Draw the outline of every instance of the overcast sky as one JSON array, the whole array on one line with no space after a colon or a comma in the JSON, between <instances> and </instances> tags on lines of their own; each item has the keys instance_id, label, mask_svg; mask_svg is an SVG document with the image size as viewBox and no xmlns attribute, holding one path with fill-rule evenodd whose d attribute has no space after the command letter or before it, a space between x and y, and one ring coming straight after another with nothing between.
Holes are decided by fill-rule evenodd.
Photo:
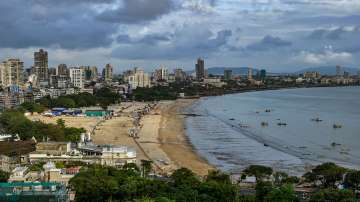
<instances>
[{"instance_id":1,"label":"overcast sky","mask_svg":"<svg viewBox=\"0 0 360 202\"><path fill-rule=\"evenodd\" d=\"M93 65L103 68L106 63L112 63L117 73L135 66L141 67L148 71L163 65L171 69L178 67L188 70L193 69L196 58L200 56L205 58L206 67L217 66L237 67L244 66L263 68L273 72L291 72L303 67L309 67L341 64L345 66L360 67L360 0L1 0L0 5L0 60L15 56L25 61L25 68L33 64L33 52L41 47L49 52L49 66L56 66L63 62L70 66Z\"/></svg>"}]
</instances>

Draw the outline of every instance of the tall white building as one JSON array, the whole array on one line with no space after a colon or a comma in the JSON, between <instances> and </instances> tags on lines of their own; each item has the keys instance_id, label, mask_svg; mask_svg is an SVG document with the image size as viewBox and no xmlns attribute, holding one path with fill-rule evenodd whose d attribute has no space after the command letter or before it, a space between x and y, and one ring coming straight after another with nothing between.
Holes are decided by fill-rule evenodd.
<instances>
[{"instance_id":1,"label":"tall white building","mask_svg":"<svg viewBox=\"0 0 360 202\"><path fill-rule=\"evenodd\" d=\"M168 69L163 67L160 68L155 70L155 74L154 77L155 81L164 80L162 81L167 81L168 79Z\"/></svg>"},{"instance_id":2,"label":"tall white building","mask_svg":"<svg viewBox=\"0 0 360 202\"><path fill-rule=\"evenodd\" d=\"M247 74L248 80L252 80L253 78L253 74L252 76L253 73L252 68L249 67L248 70L248 76Z\"/></svg>"},{"instance_id":3,"label":"tall white building","mask_svg":"<svg viewBox=\"0 0 360 202\"><path fill-rule=\"evenodd\" d=\"M82 89L84 88L85 74L84 69L82 68L77 67L73 67L69 69L70 80L74 87L76 87Z\"/></svg>"},{"instance_id":4,"label":"tall white building","mask_svg":"<svg viewBox=\"0 0 360 202\"><path fill-rule=\"evenodd\" d=\"M134 70L129 74L128 75L126 80L127 80L132 89L136 89L138 87L151 87L150 80L148 73L145 73L144 70L138 69L139 68L134 68Z\"/></svg>"},{"instance_id":5,"label":"tall white building","mask_svg":"<svg viewBox=\"0 0 360 202\"><path fill-rule=\"evenodd\" d=\"M22 86L23 84L23 63L21 60L17 59L8 59L0 64L0 85L4 87L9 87L7 86L15 85Z\"/></svg>"}]
</instances>

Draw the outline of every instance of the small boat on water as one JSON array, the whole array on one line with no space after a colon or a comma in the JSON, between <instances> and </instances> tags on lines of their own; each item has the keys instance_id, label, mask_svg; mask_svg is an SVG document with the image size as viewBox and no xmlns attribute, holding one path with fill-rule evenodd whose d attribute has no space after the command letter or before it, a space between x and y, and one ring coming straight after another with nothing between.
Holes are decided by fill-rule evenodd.
<instances>
[{"instance_id":1,"label":"small boat on water","mask_svg":"<svg viewBox=\"0 0 360 202\"><path fill-rule=\"evenodd\" d=\"M333 128L335 129L339 129L343 127L342 126L341 124L333 124Z\"/></svg>"},{"instance_id":2,"label":"small boat on water","mask_svg":"<svg viewBox=\"0 0 360 202\"><path fill-rule=\"evenodd\" d=\"M342 145L341 144L334 142L332 142L331 145L333 147L338 146Z\"/></svg>"},{"instance_id":3,"label":"small boat on water","mask_svg":"<svg viewBox=\"0 0 360 202\"><path fill-rule=\"evenodd\" d=\"M230 118L229 120L234 121L235 119L234 118Z\"/></svg>"},{"instance_id":4,"label":"small boat on water","mask_svg":"<svg viewBox=\"0 0 360 202\"><path fill-rule=\"evenodd\" d=\"M239 126L242 128L249 128L250 126L249 125L240 123Z\"/></svg>"},{"instance_id":5,"label":"small boat on water","mask_svg":"<svg viewBox=\"0 0 360 202\"><path fill-rule=\"evenodd\" d=\"M269 145L265 143L264 144L265 147L269 147Z\"/></svg>"},{"instance_id":6,"label":"small boat on water","mask_svg":"<svg viewBox=\"0 0 360 202\"><path fill-rule=\"evenodd\" d=\"M268 113L272 111L270 109L266 109L266 110L264 111Z\"/></svg>"},{"instance_id":7,"label":"small boat on water","mask_svg":"<svg viewBox=\"0 0 360 202\"><path fill-rule=\"evenodd\" d=\"M287 123L283 122L280 122L276 124L279 126L287 126Z\"/></svg>"},{"instance_id":8,"label":"small boat on water","mask_svg":"<svg viewBox=\"0 0 360 202\"><path fill-rule=\"evenodd\" d=\"M310 121L317 122L322 122L324 120L321 120L321 119L317 117L317 118L310 119L312 120Z\"/></svg>"},{"instance_id":9,"label":"small boat on water","mask_svg":"<svg viewBox=\"0 0 360 202\"><path fill-rule=\"evenodd\" d=\"M263 127L267 127L269 125L268 122L261 122L261 126Z\"/></svg>"}]
</instances>

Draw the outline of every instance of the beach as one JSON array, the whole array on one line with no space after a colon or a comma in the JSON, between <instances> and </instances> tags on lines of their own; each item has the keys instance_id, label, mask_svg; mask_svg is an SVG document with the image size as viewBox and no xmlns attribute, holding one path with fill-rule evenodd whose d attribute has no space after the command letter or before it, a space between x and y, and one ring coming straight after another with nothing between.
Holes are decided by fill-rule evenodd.
<instances>
[{"instance_id":1,"label":"beach","mask_svg":"<svg viewBox=\"0 0 360 202\"><path fill-rule=\"evenodd\" d=\"M209 170L214 168L198 155L189 142L185 132L185 127L184 120L185 116L181 114L182 109L192 104L194 100L179 99L175 101L166 101L160 102L152 113L143 117L142 121L143 127L140 133L140 138L137 140L141 146L149 156L152 161L159 167L163 168L165 173L170 173L176 169L183 167L187 168L199 175L203 176L207 174Z\"/></svg>"},{"instance_id":2,"label":"beach","mask_svg":"<svg viewBox=\"0 0 360 202\"><path fill-rule=\"evenodd\" d=\"M185 108L191 105L196 100L186 99L181 99L174 101L162 101L157 103L155 108L140 118L140 128L137 139L129 136L129 129L134 128L134 119L131 115L135 112L144 109L148 103L136 102L129 102L109 107L118 115L106 120L100 118L88 117L76 117L68 116L48 117L40 115L33 115L28 118L32 120L39 120L46 123L51 123L56 124L57 119L64 119L66 127L73 127L84 128L89 132L94 131L94 135L92 135L92 141L96 144L102 144L125 145L136 149L139 165L141 160L152 160L155 172L167 175L179 168L184 167L191 170L198 175L203 176L207 174L209 170L214 168L198 155L187 138L185 130L185 116L180 112Z\"/></svg>"}]
</instances>

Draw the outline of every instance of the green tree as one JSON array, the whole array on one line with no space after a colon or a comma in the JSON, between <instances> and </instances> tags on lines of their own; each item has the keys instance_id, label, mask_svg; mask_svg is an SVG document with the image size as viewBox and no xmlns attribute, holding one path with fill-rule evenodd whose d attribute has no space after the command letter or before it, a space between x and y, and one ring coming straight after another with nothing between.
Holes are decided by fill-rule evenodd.
<instances>
[{"instance_id":1,"label":"green tree","mask_svg":"<svg viewBox=\"0 0 360 202\"><path fill-rule=\"evenodd\" d=\"M310 202L355 202L357 201L353 192L349 190L345 190L329 189L323 189L325 190L321 190L315 193L311 196Z\"/></svg>"},{"instance_id":2,"label":"green tree","mask_svg":"<svg viewBox=\"0 0 360 202\"><path fill-rule=\"evenodd\" d=\"M200 183L200 181L198 177L190 170L186 168L181 168L177 170L171 175L171 177L173 180L174 186L179 187L183 186L194 187L198 187Z\"/></svg>"},{"instance_id":3,"label":"green tree","mask_svg":"<svg viewBox=\"0 0 360 202\"><path fill-rule=\"evenodd\" d=\"M9 180L10 174L10 173L0 170L0 183L7 182L8 178Z\"/></svg>"},{"instance_id":4,"label":"green tree","mask_svg":"<svg viewBox=\"0 0 360 202\"><path fill-rule=\"evenodd\" d=\"M58 118L56 122L59 127L64 128L65 128L65 121L64 120L60 118L59 120Z\"/></svg>"},{"instance_id":5,"label":"green tree","mask_svg":"<svg viewBox=\"0 0 360 202\"><path fill-rule=\"evenodd\" d=\"M25 103L21 104L21 108L23 108L23 109L32 113L37 112L37 113L41 113L45 111L45 108L41 105L36 103L28 102L23 102Z\"/></svg>"},{"instance_id":6,"label":"green tree","mask_svg":"<svg viewBox=\"0 0 360 202\"><path fill-rule=\"evenodd\" d=\"M70 98L63 96L61 96L54 101L55 102L55 106L58 107L71 108L75 108L76 106L76 104L74 100Z\"/></svg>"},{"instance_id":7,"label":"green tree","mask_svg":"<svg viewBox=\"0 0 360 202\"><path fill-rule=\"evenodd\" d=\"M350 188L354 190L359 190L360 188L360 171L354 170L347 172L344 182L344 185L348 188Z\"/></svg>"},{"instance_id":8,"label":"green tree","mask_svg":"<svg viewBox=\"0 0 360 202\"><path fill-rule=\"evenodd\" d=\"M265 201L265 197L273 190L273 187L271 183L269 182L258 181L255 188L256 192L256 197L257 201Z\"/></svg>"},{"instance_id":9,"label":"green tree","mask_svg":"<svg viewBox=\"0 0 360 202\"><path fill-rule=\"evenodd\" d=\"M229 175L221 172L222 171L217 170L214 170L210 171L208 175L206 177L206 181L215 181L221 183L227 184L231 184L231 180Z\"/></svg>"},{"instance_id":10,"label":"green tree","mask_svg":"<svg viewBox=\"0 0 360 202\"><path fill-rule=\"evenodd\" d=\"M260 165L251 165L243 171L243 174L247 176L255 176L255 177L257 181L270 176L273 172L272 168Z\"/></svg>"},{"instance_id":11,"label":"green tree","mask_svg":"<svg viewBox=\"0 0 360 202\"><path fill-rule=\"evenodd\" d=\"M325 163L317 166L309 172L304 175L307 181L311 182L315 182L319 181L323 187L327 188L336 187L336 184L341 182L346 171L346 169L337 165L333 163Z\"/></svg>"},{"instance_id":12,"label":"green tree","mask_svg":"<svg viewBox=\"0 0 360 202\"><path fill-rule=\"evenodd\" d=\"M282 185L281 187L273 188L265 197L265 201L268 202L295 202L299 201L293 189L292 185Z\"/></svg>"},{"instance_id":13,"label":"green tree","mask_svg":"<svg viewBox=\"0 0 360 202\"><path fill-rule=\"evenodd\" d=\"M64 162L58 161L60 162L56 162L55 164L56 168L61 169L65 168L65 166Z\"/></svg>"}]
</instances>

